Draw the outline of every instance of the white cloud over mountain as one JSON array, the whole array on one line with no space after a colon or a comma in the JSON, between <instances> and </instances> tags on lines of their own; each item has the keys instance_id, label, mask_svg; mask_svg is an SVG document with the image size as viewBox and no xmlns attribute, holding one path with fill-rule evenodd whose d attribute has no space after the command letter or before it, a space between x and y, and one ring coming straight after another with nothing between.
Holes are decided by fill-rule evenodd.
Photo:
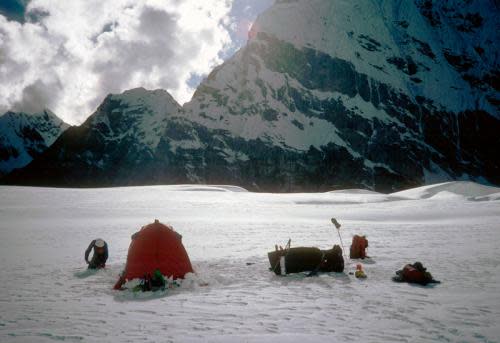
<instances>
[{"instance_id":1,"label":"white cloud over mountain","mask_svg":"<svg viewBox=\"0 0 500 343\"><path fill-rule=\"evenodd\" d=\"M96 107L108 93L121 91L135 87L158 88L166 89L181 103L189 100L193 91L188 82L191 78L209 73L214 66L222 62L221 58L228 49L234 48L230 34L235 18L229 15L233 0L169 0L155 1L115 0L111 1L87 0L58 1L54 0L32 0L26 9L26 22L22 24L0 15L0 109L1 113L10 109L31 112L49 108L71 124L81 123Z\"/></svg>"}]
</instances>

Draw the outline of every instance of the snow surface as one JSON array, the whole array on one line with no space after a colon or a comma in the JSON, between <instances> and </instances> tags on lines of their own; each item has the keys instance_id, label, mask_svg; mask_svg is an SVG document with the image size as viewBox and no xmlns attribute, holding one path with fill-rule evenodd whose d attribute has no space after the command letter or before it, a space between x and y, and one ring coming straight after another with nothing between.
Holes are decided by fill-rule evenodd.
<instances>
[{"instance_id":1,"label":"snow surface","mask_svg":"<svg viewBox=\"0 0 500 343\"><path fill-rule=\"evenodd\" d=\"M392 193L393 196L400 196L415 199L424 199L438 196L442 193L451 194L468 198L473 200L487 196L493 195L499 191L499 188L487 186L467 181L455 181L451 182L448 182L430 185L403 191Z\"/></svg>"},{"instance_id":2,"label":"snow surface","mask_svg":"<svg viewBox=\"0 0 500 343\"><path fill-rule=\"evenodd\" d=\"M0 342L247 342L401 342L496 342L500 336L500 252L499 248L500 190L467 183L448 183L387 195L357 190L316 194L257 194L226 186L167 186L91 189L61 189L0 186ZM131 234L156 218L180 232L197 274L190 274L180 287L161 293L149 294L113 291L112 287L124 265ZM293 246L316 246L325 249L339 243L338 234L330 222L331 216L339 219L344 244L349 245L353 234L366 234L370 244L368 252L372 260L363 264L369 278L361 281L348 274L329 274L308 278L301 275L278 277L268 271L267 252L291 238ZM420 260L442 284L425 287L393 283L390 278L402 265ZM86 271L83 256L87 244L96 237L103 237L109 244L110 256L106 269L94 273ZM354 271L355 261L348 261L346 272Z\"/></svg>"}]
</instances>

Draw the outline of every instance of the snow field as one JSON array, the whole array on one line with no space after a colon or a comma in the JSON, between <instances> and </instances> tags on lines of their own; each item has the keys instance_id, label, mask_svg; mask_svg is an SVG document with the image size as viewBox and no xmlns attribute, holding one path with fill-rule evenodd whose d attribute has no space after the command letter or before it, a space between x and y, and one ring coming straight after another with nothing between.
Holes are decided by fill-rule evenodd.
<instances>
[{"instance_id":1,"label":"snow field","mask_svg":"<svg viewBox=\"0 0 500 343\"><path fill-rule=\"evenodd\" d=\"M368 342L496 342L500 336L497 319L500 314L500 254L498 249L500 213L499 189L455 182L386 195L356 190L316 194L261 194L232 191L232 187L178 186L138 187L82 190L14 187L0 187L0 342L277 342L361 341ZM172 225L180 233L197 274L188 276L181 286L162 293L147 294L115 291L111 289L124 265L131 234L156 218ZM310 278L299 275L279 277L268 271L267 252L291 238L293 246L317 246L325 250L340 241L330 221L335 216L342 225L341 234L347 249L354 234L366 234L370 245L367 253L374 258L363 264L369 279L359 280L348 274L326 274ZM443 284L425 287L393 283L390 278L404 265L419 260ZM86 272L83 254L89 242L96 237L104 238L109 244L110 258L106 269L95 273ZM354 271L355 261L347 262L346 272Z\"/></svg>"}]
</instances>

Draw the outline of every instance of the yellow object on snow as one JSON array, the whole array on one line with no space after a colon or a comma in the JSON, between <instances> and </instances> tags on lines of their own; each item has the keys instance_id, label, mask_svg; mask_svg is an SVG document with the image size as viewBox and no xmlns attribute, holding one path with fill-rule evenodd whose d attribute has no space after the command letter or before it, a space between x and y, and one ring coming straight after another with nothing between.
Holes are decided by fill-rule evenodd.
<instances>
[{"instance_id":1,"label":"yellow object on snow","mask_svg":"<svg viewBox=\"0 0 500 343\"><path fill-rule=\"evenodd\" d=\"M356 278L367 278L367 276L363 270L357 270L355 273Z\"/></svg>"},{"instance_id":2,"label":"yellow object on snow","mask_svg":"<svg viewBox=\"0 0 500 343\"><path fill-rule=\"evenodd\" d=\"M356 278L365 278L368 276L365 273L361 264L357 264L356 267L357 270L356 270L355 274Z\"/></svg>"}]
</instances>

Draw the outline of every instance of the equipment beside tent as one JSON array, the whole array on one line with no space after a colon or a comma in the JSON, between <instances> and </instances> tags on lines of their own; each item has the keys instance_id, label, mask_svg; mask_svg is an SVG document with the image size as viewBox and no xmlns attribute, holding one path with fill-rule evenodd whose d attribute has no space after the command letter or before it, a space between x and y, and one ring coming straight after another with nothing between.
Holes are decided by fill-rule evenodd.
<instances>
[{"instance_id":1,"label":"equipment beside tent","mask_svg":"<svg viewBox=\"0 0 500 343\"><path fill-rule=\"evenodd\" d=\"M365 236L354 235L352 240L352 244L350 248L350 258L352 259L356 259L360 258L363 259L367 257L365 249L368 247L368 241Z\"/></svg>"},{"instance_id":2,"label":"equipment beside tent","mask_svg":"<svg viewBox=\"0 0 500 343\"><path fill-rule=\"evenodd\" d=\"M312 274L318 272L343 272L344 268L344 260L342 254L342 250L337 244L330 250L321 250L315 247L302 247L290 248L283 250L276 250L268 253L268 256L272 271L274 271L276 275L283 275L293 273L298 273L308 271L312 272Z\"/></svg>"},{"instance_id":3,"label":"equipment beside tent","mask_svg":"<svg viewBox=\"0 0 500 343\"><path fill-rule=\"evenodd\" d=\"M115 285L113 289L120 289L125 282L136 278L143 278L148 275L153 275L157 269L164 276L175 279L180 278L184 278L185 274L194 271L187 253L182 243L182 236L174 231L172 227L162 224L156 219L154 223L142 227L140 231L136 233L132 236L132 241L129 247L126 265L124 270L120 278Z\"/></svg>"},{"instance_id":4,"label":"equipment beside tent","mask_svg":"<svg viewBox=\"0 0 500 343\"><path fill-rule=\"evenodd\" d=\"M133 288L134 292L140 291L144 292L149 291L155 292L156 291L164 291L166 287L166 281L164 277L158 269L152 275L148 274L142 279L141 279L140 283Z\"/></svg>"}]
</instances>

